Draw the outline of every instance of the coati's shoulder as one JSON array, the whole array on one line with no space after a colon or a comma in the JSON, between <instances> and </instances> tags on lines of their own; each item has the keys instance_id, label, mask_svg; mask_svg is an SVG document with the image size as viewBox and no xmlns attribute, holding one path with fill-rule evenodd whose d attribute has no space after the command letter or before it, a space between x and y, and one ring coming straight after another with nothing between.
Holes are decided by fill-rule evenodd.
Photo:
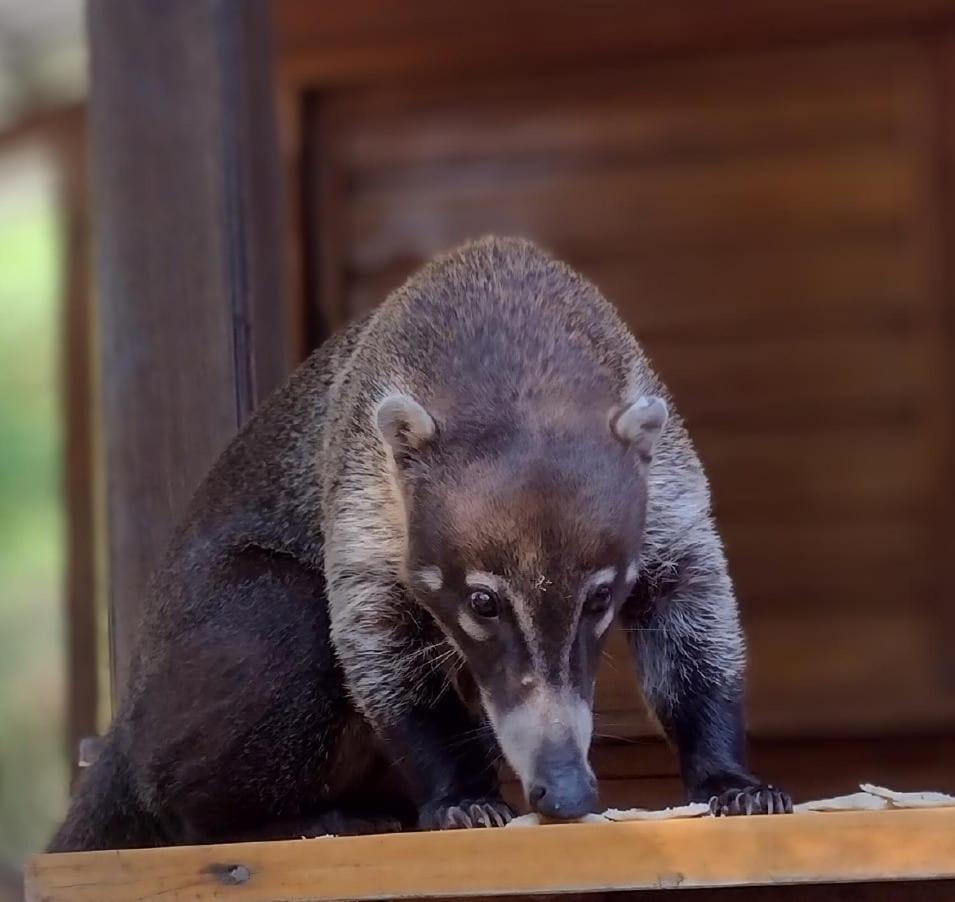
<instances>
[{"instance_id":1,"label":"coati's shoulder","mask_svg":"<svg viewBox=\"0 0 955 902\"><path fill-rule=\"evenodd\" d=\"M323 444L330 390L337 378L347 371L349 362L375 313L355 321L329 338L261 405L220 456L192 500L181 535L215 532L254 534L258 542L292 550L303 542L314 555L319 555L320 525L318 490L321 462L319 450Z\"/></svg>"}]
</instances>

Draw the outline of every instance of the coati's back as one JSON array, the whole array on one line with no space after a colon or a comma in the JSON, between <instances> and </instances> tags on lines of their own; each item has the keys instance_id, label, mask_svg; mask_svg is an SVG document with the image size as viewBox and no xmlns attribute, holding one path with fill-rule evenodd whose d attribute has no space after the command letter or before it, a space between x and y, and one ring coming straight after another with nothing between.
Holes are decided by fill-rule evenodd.
<instances>
[{"instance_id":1,"label":"coati's back","mask_svg":"<svg viewBox=\"0 0 955 902\"><path fill-rule=\"evenodd\" d=\"M372 375L381 383L398 379L435 413L454 411L455 419L476 411L499 414L504 411L527 418L551 412L548 405L579 402L599 393L616 404L627 392L649 386L628 386L635 369L645 369L638 346L616 312L591 283L526 240L485 237L435 260L390 296L371 323L351 369ZM657 381L647 370L646 377L658 389Z\"/></svg>"}]
</instances>

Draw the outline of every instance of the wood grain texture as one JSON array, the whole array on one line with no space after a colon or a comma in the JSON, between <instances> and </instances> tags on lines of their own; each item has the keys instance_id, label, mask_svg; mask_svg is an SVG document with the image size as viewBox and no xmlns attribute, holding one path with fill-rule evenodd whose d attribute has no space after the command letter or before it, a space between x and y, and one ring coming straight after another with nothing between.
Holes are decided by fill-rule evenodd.
<instances>
[{"instance_id":1,"label":"wood grain texture","mask_svg":"<svg viewBox=\"0 0 955 902\"><path fill-rule=\"evenodd\" d=\"M567 0L446 4L438 0L409 4L394 0L370 0L340 5L318 14L312 0L276 0L276 22L281 59L288 78L331 86L450 75L498 73L593 63L678 52L736 49L754 45L830 39L850 35L872 37L895 31L938 28L954 20L955 8L950 0L741 0L707 3L684 0L662 4L604 0L586 5Z\"/></svg>"},{"instance_id":2,"label":"wood grain texture","mask_svg":"<svg viewBox=\"0 0 955 902\"><path fill-rule=\"evenodd\" d=\"M109 501L111 630L114 694L122 693L147 581L192 493L215 458L264 393L274 386L288 367L284 328L283 263L277 181L280 175L273 117L268 29L265 0L175 0L162 4L95 0L90 5L92 80L90 115L95 203L96 261Z\"/></svg>"},{"instance_id":3,"label":"wood grain texture","mask_svg":"<svg viewBox=\"0 0 955 902\"><path fill-rule=\"evenodd\" d=\"M774 818L704 819L637 824L567 825L509 830L473 830L235 845L37 856L27 862L27 902L118 902L132 899L170 902L233 899L249 902L433 898L643 889L955 878L955 809L799 815Z\"/></svg>"}]
</instances>

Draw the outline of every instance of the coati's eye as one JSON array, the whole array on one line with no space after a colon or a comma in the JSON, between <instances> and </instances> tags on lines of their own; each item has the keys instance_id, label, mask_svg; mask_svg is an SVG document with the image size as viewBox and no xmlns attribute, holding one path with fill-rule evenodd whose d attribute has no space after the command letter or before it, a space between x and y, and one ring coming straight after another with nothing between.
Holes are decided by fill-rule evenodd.
<instances>
[{"instance_id":1,"label":"coati's eye","mask_svg":"<svg viewBox=\"0 0 955 902\"><path fill-rule=\"evenodd\" d=\"M585 613L595 616L598 616L606 612L611 602L613 594L613 585L606 583L597 586L591 591L585 603Z\"/></svg>"},{"instance_id":2,"label":"coati's eye","mask_svg":"<svg viewBox=\"0 0 955 902\"><path fill-rule=\"evenodd\" d=\"M496 595L487 589L479 589L471 592L468 598L468 603L473 613L482 618L491 619L497 617L500 611L500 602Z\"/></svg>"}]
</instances>

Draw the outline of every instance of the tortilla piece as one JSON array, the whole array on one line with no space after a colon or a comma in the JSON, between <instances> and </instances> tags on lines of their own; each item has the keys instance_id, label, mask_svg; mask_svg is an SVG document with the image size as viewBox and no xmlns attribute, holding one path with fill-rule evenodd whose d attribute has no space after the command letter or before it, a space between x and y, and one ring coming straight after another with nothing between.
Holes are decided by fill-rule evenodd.
<instances>
[{"instance_id":1,"label":"tortilla piece","mask_svg":"<svg viewBox=\"0 0 955 902\"><path fill-rule=\"evenodd\" d=\"M709 805L705 803L693 803L685 805L657 810L650 810L635 808L623 810L617 809L608 809L603 814L603 818L612 821L649 820L661 820L707 816L711 814Z\"/></svg>"},{"instance_id":2,"label":"tortilla piece","mask_svg":"<svg viewBox=\"0 0 955 902\"><path fill-rule=\"evenodd\" d=\"M841 796L801 803L793 806L794 813L868 810L881 810L889 807L889 803L885 799L877 797L863 791Z\"/></svg>"},{"instance_id":3,"label":"tortilla piece","mask_svg":"<svg viewBox=\"0 0 955 902\"><path fill-rule=\"evenodd\" d=\"M926 808L955 806L955 797L943 793L931 791L909 792L901 792L869 784L861 784L860 788L867 794L888 801L894 808Z\"/></svg>"}]
</instances>

